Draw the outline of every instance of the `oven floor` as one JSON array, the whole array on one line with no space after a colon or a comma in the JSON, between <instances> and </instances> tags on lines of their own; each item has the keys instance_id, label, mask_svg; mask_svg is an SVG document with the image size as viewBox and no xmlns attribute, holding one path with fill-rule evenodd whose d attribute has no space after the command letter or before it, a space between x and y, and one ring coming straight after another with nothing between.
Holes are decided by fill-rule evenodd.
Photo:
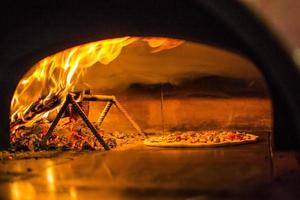
<instances>
[{"instance_id":1,"label":"oven floor","mask_svg":"<svg viewBox=\"0 0 300 200\"><path fill-rule=\"evenodd\" d=\"M259 143L224 148L188 149L163 148L147 147L140 144L126 148L104 152L58 152L46 158L32 158L17 160L2 161L0 171L0 199L40 199L137 199L212 199L240 197L251 188L255 188L269 182L272 177L272 165L269 153L267 134L262 134Z\"/></svg>"}]
</instances>

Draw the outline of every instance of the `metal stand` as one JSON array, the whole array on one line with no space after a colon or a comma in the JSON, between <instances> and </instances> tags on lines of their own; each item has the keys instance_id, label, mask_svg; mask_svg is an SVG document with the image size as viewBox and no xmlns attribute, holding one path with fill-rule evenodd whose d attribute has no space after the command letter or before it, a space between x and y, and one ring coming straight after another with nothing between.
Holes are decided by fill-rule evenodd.
<instances>
[{"instance_id":1,"label":"metal stand","mask_svg":"<svg viewBox=\"0 0 300 200\"><path fill-rule=\"evenodd\" d=\"M83 120L86 124L93 134L104 148L106 150L110 150L109 146L106 143L93 125L75 100L71 94L68 94L64 103L54 120L51 125L46 134L42 139L41 146L45 146L48 140L51 136L55 127L56 127L59 121L64 113L67 109L69 104L71 104L75 110ZM89 95L83 94L82 99L82 101L102 101L107 102L106 106L105 106L100 115L97 121L97 125L100 127L102 124L109 111L113 104L117 107L117 108L137 131L137 132L145 137L147 137L146 136L138 125L131 117L127 112L122 106L118 100L114 97L116 96L98 95Z\"/></svg>"},{"instance_id":2,"label":"metal stand","mask_svg":"<svg viewBox=\"0 0 300 200\"><path fill-rule=\"evenodd\" d=\"M93 134L104 148L106 150L110 150L109 146L106 143L101 136L102 135L99 135L96 129L88 119L87 117L80 107L76 102L72 96L73 95L68 94L64 103L62 107L54 120L51 125L46 134L42 139L41 146L45 146L47 141L50 137L52 134L54 129L58 123L61 118L63 114L66 110L69 104L71 104L73 107L75 111L76 111L86 124Z\"/></svg>"}]
</instances>

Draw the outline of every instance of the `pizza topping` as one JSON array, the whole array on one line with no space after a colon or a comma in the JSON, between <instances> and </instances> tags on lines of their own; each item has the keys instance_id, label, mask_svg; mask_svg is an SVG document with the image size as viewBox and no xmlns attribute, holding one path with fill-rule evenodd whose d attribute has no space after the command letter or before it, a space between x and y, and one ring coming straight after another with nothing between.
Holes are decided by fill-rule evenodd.
<instances>
[{"instance_id":1,"label":"pizza topping","mask_svg":"<svg viewBox=\"0 0 300 200\"><path fill-rule=\"evenodd\" d=\"M200 138L199 141L201 143L207 143L207 140L204 138Z\"/></svg>"},{"instance_id":2,"label":"pizza topping","mask_svg":"<svg viewBox=\"0 0 300 200\"><path fill-rule=\"evenodd\" d=\"M220 138L219 137L215 137L213 140L214 143L219 143L220 142Z\"/></svg>"},{"instance_id":3,"label":"pizza topping","mask_svg":"<svg viewBox=\"0 0 300 200\"><path fill-rule=\"evenodd\" d=\"M258 136L252 135L252 134L237 132L236 130L235 132L231 131L191 131L182 133L179 132L171 133L146 139L144 142L147 145L148 141L153 144L161 144L161 146L167 145L168 146L178 146L180 147L182 145L186 146L193 145L200 146L202 145L207 146L214 145L221 146L225 144L235 144L252 142L257 140Z\"/></svg>"},{"instance_id":4,"label":"pizza topping","mask_svg":"<svg viewBox=\"0 0 300 200\"><path fill-rule=\"evenodd\" d=\"M190 143L194 143L199 142L199 138L195 137L191 137L189 140Z\"/></svg>"}]
</instances>

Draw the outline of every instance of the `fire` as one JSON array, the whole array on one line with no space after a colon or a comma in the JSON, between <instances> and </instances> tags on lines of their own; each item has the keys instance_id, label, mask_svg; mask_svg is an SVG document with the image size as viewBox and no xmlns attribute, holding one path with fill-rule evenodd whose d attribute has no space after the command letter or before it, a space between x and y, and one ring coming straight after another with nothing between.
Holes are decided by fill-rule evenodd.
<instances>
[{"instance_id":1,"label":"fire","mask_svg":"<svg viewBox=\"0 0 300 200\"><path fill-rule=\"evenodd\" d=\"M124 37L93 42L70 48L47 57L35 64L32 68L19 83L13 97L11 105L11 123L13 126L21 123L29 125L42 118L46 118L51 110L56 110L60 108L67 94L74 91L77 84L83 82L82 79L86 71L86 69L98 62L104 65L107 65L119 56L123 48L139 40L147 42L150 47L153 48L152 53L177 47L184 42L181 40L165 38L150 38L128 37ZM50 103L52 105L50 109L46 106ZM34 115L30 112L33 110L37 111Z\"/></svg>"},{"instance_id":2,"label":"fire","mask_svg":"<svg viewBox=\"0 0 300 200\"><path fill-rule=\"evenodd\" d=\"M165 50L169 49L174 48L182 44L184 42L181 40L166 38L144 38L146 39L142 39L147 42L150 47L155 48L150 52L155 53L164 50Z\"/></svg>"}]
</instances>

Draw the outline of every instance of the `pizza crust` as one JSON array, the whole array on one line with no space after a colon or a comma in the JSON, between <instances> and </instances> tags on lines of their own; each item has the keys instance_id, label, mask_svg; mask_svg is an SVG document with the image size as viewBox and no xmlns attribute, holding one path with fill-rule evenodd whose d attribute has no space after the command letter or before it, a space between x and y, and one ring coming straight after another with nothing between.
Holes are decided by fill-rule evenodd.
<instances>
[{"instance_id":1,"label":"pizza crust","mask_svg":"<svg viewBox=\"0 0 300 200\"><path fill-rule=\"evenodd\" d=\"M186 148L194 148L213 147L232 146L251 143L257 142L259 137L255 135L251 134L247 134L247 136L250 136L250 139L240 141L238 140L225 141L216 143L212 142L202 143L198 142L194 143L181 142L171 142L159 141L161 140L159 136L148 138L144 140L144 144L148 146L157 147L167 147Z\"/></svg>"}]
</instances>

